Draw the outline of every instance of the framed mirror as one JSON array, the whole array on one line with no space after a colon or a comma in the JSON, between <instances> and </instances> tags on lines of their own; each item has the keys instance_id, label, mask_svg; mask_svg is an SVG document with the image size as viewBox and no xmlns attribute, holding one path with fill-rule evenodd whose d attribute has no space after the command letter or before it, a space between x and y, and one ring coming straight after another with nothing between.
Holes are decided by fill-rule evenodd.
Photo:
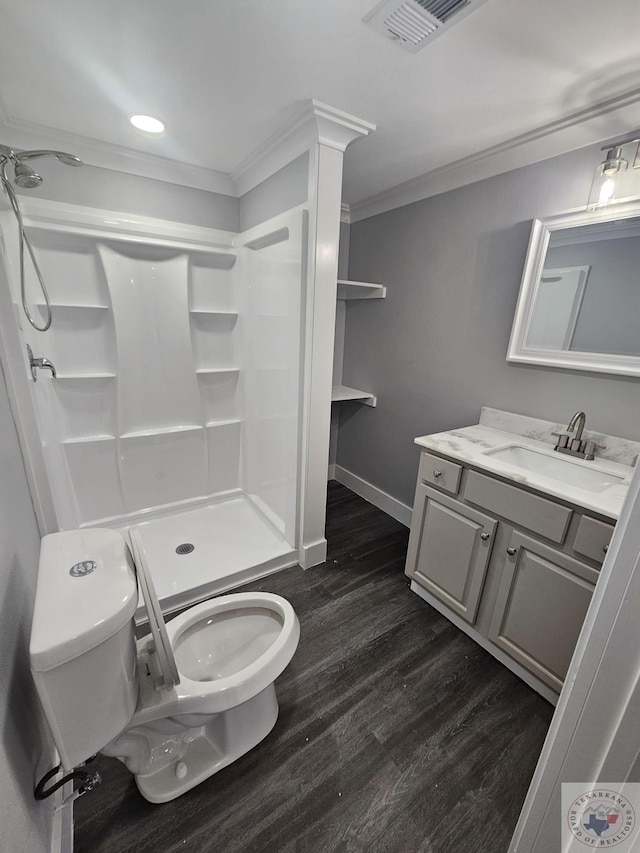
<instances>
[{"instance_id":1,"label":"framed mirror","mask_svg":"<svg viewBox=\"0 0 640 853\"><path fill-rule=\"evenodd\" d=\"M640 202L614 205L596 212L582 210L534 221L506 360L570 369L640 376Z\"/></svg>"}]
</instances>

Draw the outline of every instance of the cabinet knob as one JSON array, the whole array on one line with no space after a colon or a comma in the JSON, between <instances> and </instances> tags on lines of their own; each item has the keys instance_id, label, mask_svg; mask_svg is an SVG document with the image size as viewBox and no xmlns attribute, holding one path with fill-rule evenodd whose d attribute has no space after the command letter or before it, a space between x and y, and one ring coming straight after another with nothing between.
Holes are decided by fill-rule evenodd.
<instances>
[{"instance_id":1,"label":"cabinet knob","mask_svg":"<svg viewBox=\"0 0 640 853\"><path fill-rule=\"evenodd\" d=\"M512 547L508 547L510 548L507 548L507 553L509 556L513 556L516 555L517 551L517 549Z\"/></svg>"},{"instance_id":2,"label":"cabinet knob","mask_svg":"<svg viewBox=\"0 0 640 853\"><path fill-rule=\"evenodd\" d=\"M603 546L603 552L606 554L608 551L609 544Z\"/></svg>"},{"instance_id":3,"label":"cabinet knob","mask_svg":"<svg viewBox=\"0 0 640 853\"><path fill-rule=\"evenodd\" d=\"M442 472L436 469L434 469L433 473L433 477L437 479L438 478L441 476Z\"/></svg>"},{"instance_id":4,"label":"cabinet knob","mask_svg":"<svg viewBox=\"0 0 640 853\"><path fill-rule=\"evenodd\" d=\"M482 541L488 541L490 538L490 534L486 532L483 532L480 537Z\"/></svg>"}]
</instances>

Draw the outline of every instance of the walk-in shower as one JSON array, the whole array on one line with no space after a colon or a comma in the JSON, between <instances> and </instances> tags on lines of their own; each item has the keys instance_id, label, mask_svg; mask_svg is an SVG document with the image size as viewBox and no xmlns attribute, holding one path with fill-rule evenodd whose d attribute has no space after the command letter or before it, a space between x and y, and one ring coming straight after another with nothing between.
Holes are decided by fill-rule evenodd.
<instances>
[{"instance_id":1,"label":"walk-in shower","mask_svg":"<svg viewBox=\"0 0 640 853\"><path fill-rule=\"evenodd\" d=\"M34 189L41 185L43 179L26 161L42 157L52 156L65 165L77 167L82 165L82 161L74 155L65 152L50 150L16 150L4 145L0 145L0 182L8 198L18 226L20 279L21 301L26 316L33 329L42 332L49 330L52 320L51 305L46 285L30 240L25 231L19 201L7 173L7 167L10 163L14 170L14 182L20 189ZM45 303L45 318L42 325L38 325L27 306L24 259L24 249L26 245Z\"/></svg>"},{"instance_id":2,"label":"walk-in shower","mask_svg":"<svg viewBox=\"0 0 640 853\"><path fill-rule=\"evenodd\" d=\"M302 384L301 353L305 295L307 211L301 206L240 234L30 197L24 197L19 231L26 227L51 298L38 297L36 276L29 266L24 271L27 309L44 335L21 321L22 272L12 210L0 208L0 322L9 364L24 395L24 426L34 423L30 452L34 494L45 531L104 526L124 531L136 526L153 569L155 586L164 608L175 608L298 561L297 541ZM37 383L30 381L25 346L45 348L57 375L41 372Z\"/></svg>"}]
</instances>

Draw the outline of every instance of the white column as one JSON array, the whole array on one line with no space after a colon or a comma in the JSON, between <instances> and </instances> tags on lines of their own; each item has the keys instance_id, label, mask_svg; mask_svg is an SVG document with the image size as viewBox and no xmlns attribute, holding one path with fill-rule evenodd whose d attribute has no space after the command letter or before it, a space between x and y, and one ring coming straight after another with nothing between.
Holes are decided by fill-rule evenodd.
<instances>
[{"instance_id":1,"label":"white column","mask_svg":"<svg viewBox=\"0 0 640 853\"><path fill-rule=\"evenodd\" d=\"M304 569L325 561L326 556L325 524L331 412L331 399L337 287L337 268L342 192L342 172L344 151L352 141L373 131L376 127L314 101L311 105L318 139L310 152L309 177L309 246L307 276L307 318L305 332L304 389L300 471L299 560Z\"/></svg>"}]
</instances>

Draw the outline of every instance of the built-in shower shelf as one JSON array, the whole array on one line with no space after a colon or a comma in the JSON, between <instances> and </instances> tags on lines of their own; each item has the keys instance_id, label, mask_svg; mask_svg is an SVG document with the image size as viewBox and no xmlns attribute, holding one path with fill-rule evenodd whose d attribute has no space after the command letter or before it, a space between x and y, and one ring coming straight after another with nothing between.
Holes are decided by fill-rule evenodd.
<instances>
[{"instance_id":1,"label":"built-in shower shelf","mask_svg":"<svg viewBox=\"0 0 640 853\"><path fill-rule=\"evenodd\" d=\"M152 428L141 430L132 431L121 434L120 438L124 439L139 438L143 438L177 433L194 431L203 429L203 424L190 424L188 425L177 425L164 427Z\"/></svg>"},{"instance_id":2,"label":"built-in shower shelf","mask_svg":"<svg viewBox=\"0 0 640 853\"><path fill-rule=\"evenodd\" d=\"M66 439L61 442L65 445L80 444L98 442L115 441L115 435L103 434L98 434L96 435L78 436Z\"/></svg>"},{"instance_id":3,"label":"built-in shower shelf","mask_svg":"<svg viewBox=\"0 0 640 853\"><path fill-rule=\"evenodd\" d=\"M105 304L92 304L52 302L50 303L53 310L59 311L57 310L100 311L109 310L109 306ZM46 305L43 301L42 303L37 303L37 308L46 309Z\"/></svg>"},{"instance_id":4,"label":"built-in shower shelf","mask_svg":"<svg viewBox=\"0 0 640 853\"><path fill-rule=\"evenodd\" d=\"M62 374L58 373L55 381L79 381L99 379L107 379L116 378L116 374L109 372L95 372L97 373L73 374Z\"/></svg>"},{"instance_id":5,"label":"built-in shower shelf","mask_svg":"<svg viewBox=\"0 0 640 853\"><path fill-rule=\"evenodd\" d=\"M192 314L197 315L229 317L238 317L238 311L223 310L200 308L193 308L188 310Z\"/></svg>"},{"instance_id":6,"label":"built-in shower shelf","mask_svg":"<svg viewBox=\"0 0 640 853\"><path fill-rule=\"evenodd\" d=\"M199 375L222 374L227 373L238 373L241 368L199 368L196 370L196 374Z\"/></svg>"},{"instance_id":7,"label":"built-in shower shelf","mask_svg":"<svg viewBox=\"0 0 640 853\"><path fill-rule=\"evenodd\" d=\"M208 428L222 427L234 424L238 424L242 423L241 419L235 418L236 419L213 420L206 422L205 426Z\"/></svg>"},{"instance_id":8,"label":"built-in shower shelf","mask_svg":"<svg viewBox=\"0 0 640 853\"><path fill-rule=\"evenodd\" d=\"M386 297L386 287L380 284L345 280L338 280L337 285L337 298L342 300L353 299L378 299Z\"/></svg>"},{"instance_id":9,"label":"built-in shower shelf","mask_svg":"<svg viewBox=\"0 0 640 853\"><path fill-rule=\"evenodd\" d=\"M377 404L377 398L369 392L356 389L347 386L339 385L332 387L332 402L353 401L357 401L374 408Z\"/></svg>"}]
</instances>

